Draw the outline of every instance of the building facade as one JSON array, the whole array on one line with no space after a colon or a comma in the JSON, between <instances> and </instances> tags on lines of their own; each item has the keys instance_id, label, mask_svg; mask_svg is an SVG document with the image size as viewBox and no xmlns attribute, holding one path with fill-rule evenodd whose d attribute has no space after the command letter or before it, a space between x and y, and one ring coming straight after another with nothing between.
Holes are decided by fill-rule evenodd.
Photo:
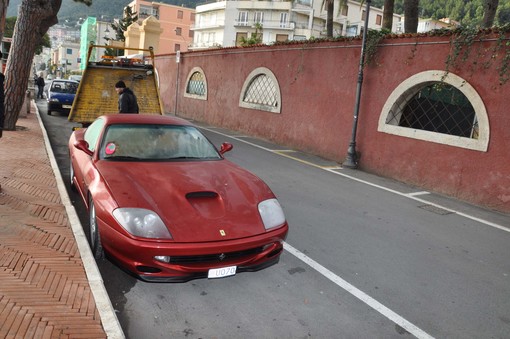
<instances>
[{"instance_id":1,"label":"building facade","mask_svg":"<svg viewBox=\"0 0 510 339\"><path fill-rule=\"evenodd\" d=\"M313 37L320 38L326 37L326 21L327 13L321 1L304 0L290 1L219 1L197 6L196 13L196 20L193 30L195 32L193 44L190 49L196 50L217 47L224 47L239 46L246 40L253 36L258 36L262 44L269 44L277 41L296 40L305 40ZM355 36L360 34L364 25L366 10L359 2L347 1L346 5L340 11L336 2L334 13L333 36ZM371 7L369 18L369 29L381 29L383 10ZM398 32L400 28L400 15L394 14L393 27L392 31Z\"/></svg>"},{"instance_id":2,"label":"building facade","mask_svg":"<svg viewBox=\"0 0 510 339\"><path fill-rule=\"evenodd\" d=\"M419 19L418 24L417 31L418 33L427 32L434 30L441 29L452 29L456 28L460 26L460 23L456 21L446 18L445 18L438 20L432 19L428 18L430 19ZM404 23L404 19L403 18L402 23L403 24Z\"/></svg>"},{"instance_id":3,"label":"building facade","mask_svg":"<svg viewBox=\"0 0 510 339\"><path fill-rule=\"evenodd\" d=\"M108 39L115 38L115 33L111 27L111 22L103 18L99 20L95 17L88 17L81 26L80 53L80 62L79 66L80 70L85 70L89 47L91 43L98 46L104 46L108 45L109 41ZM90 61L98 61L105 53L105 48L99 47L101 48L94 48L91 52Z\"/></svg>"},{"instance_id":4,"label":"building facade","mask_svg":"<svg viewBox=\"0 0 510 339\"><path fill-rule=\"evenodd\" d=\"M65 42L79 42L80 38L80 29L73 27L69 27L65 25L55 25L50 27L48 31L48 35L49 35L52 48L55 48Z\"/></svg>"},{"instance_id":5,"label":"building facade","mask_svg":"<svg viewBox=\"0 0 510 339\"><path fill-rule=\"evenodd\" d=\"M154 53L163 54L174 53L178 51L188 51L188 46L192 44L194 32L191 29L195 20L195 9L155 2L140 0L135 0L128 4L132 9L132 11L138 13L139 25L150 16L154 17L159 21L162 31L160 37L158 50Z\"/></svg>"},{"instance_id":6,"label":"building facade","mask_svg":"<svg viewBox=\"0 0 510 339\"><path fill-rule=\"evenodd\" d=\"M80 69L80 44L75 42L62 42L58 47L52 50L52 63L55 68L54 70L57 76L63 78L72 71Z\"/></svg>"}]
</instances>

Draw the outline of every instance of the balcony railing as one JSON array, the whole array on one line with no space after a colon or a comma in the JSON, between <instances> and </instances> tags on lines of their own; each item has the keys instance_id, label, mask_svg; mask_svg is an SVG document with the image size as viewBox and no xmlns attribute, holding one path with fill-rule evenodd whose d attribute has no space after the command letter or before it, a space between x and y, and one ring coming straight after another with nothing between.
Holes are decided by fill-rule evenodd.
<instances>
[{"instance_id":1,"label":"balcony railing","mask_svg":"<svg viewBox=\"0 0 510 339\"><path fill-rule=\"evenodd\" d=\"M159 19L159 14L156 13L156 14L147 13L143 12L145 13L140 13L138 14L138 18L142 20L147 18L148 17L152 15L153 16L157 19Z\"/></svg>"},{"instance_id":2,"label":"balcony railing","mask_svg":"<svg viewBox=\"0 0 510 339\"><path fill-rule=\"evenodd\" d=\"M294 29L295 24L292 22L269 21L257 22L252 20L246 21L242 21L236 20L234 24L234 26L239 27L254 27L258 23L262 25L262 29L266 29L264 28L271 29Z\"/></svg>"},{"instance_id":3,"label":"balcony railing","mask_svg":"<svg viewBox=\"0 0 510 339\"><path fill-rule=\"evenodd\" d=\"M218 41L216 42L197 42L192 43L189 45L189 49L198 49L217 48L222 47L222 41Z\"/></svg>"},{"instance_id":4,"label":"balcony railing","mask_svg":"<svg viewBox=\"0 0 510 339\"><path fill-rule=\"evenodd\" d=\"M223 20L219 21L213 22L207 22L197 23L193 24L190 28L193 30L205 29L212 28L224 27L225 25L225 21Z\"/></svg>"},{"instance_id":5,"label":"balcony railing","mask_svg":"<svg viewBox=\"0 0 510 339\"><path fill-rule=\"evenodd\" d=\"M219 1L217 0L205 0L207 1L202 1L197 3L196 6L206 5L209 4L214 3ZM258 1L277 2L289 2L292 0L260 0ZM311 4L311 0L299 0L300 3L307 4ZM225 0L228 1L247 1L245 0Z\"/></svg>"}]
</instances>

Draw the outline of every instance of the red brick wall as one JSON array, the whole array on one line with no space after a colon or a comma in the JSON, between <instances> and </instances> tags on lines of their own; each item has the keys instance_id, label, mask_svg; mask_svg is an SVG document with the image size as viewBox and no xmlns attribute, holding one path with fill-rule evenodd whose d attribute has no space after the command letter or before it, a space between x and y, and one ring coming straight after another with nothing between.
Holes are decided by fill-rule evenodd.
<instances>
[{"instance_id":1,"label":"red brick wall","mask_svg":"<svg viewBox=\"0 0 510 339\"><path fill-rule=\"evenodd\" d=\"M161 93L166 112L173 114L177 106L177 115L240 131L341 162L344 160L351 137L361 40L248 48L235 48L182 53L179 65L175 61L175 55L159 55L156 61L161 83ZM510 121L508 109L510 105L510 82L500 85L498 71L501 59L493 60L487 69L483 66L490 58L496 41L472 44L470 58L449 70L467 81L481 96L489 117L490 127L490 139L487 153L377 132L379 116L388 97L399 84L411 76L427 70L445 70L447 56L450 50L449 37L413 37L383 40L377 50L375 60L364 70L356 148L361 154L359 165L361 169L395 179L501 211L510 212ZM256 67L265 67L271 70L278 80L282 98L280 114L259 111L239 107L239 96L246 78ZM193 67L199 67L204 71L207 81L208 97L206 101L183 97L188 75Z\"/></svg>"}]
</instances>

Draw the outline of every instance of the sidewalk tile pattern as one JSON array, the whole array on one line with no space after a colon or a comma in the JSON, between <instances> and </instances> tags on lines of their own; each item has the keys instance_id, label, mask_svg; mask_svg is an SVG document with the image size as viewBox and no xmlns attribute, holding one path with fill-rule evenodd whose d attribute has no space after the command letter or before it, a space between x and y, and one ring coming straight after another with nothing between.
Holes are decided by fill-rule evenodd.
<instances>
[{"instance_id":1,"label":"sidewalk tile pattern","mask_svg":"<svg viewBox=\"0 0 510 339\"><path fill-rule=\"evenodd\" d=\"M28 117L18 119L17 131L4 131L0 143L0 338L102 338L106 337L94 299L65 209L61 202L56 182L45 147L42 133L37 117L30 113Z\"/></svg>"}]
</instances>

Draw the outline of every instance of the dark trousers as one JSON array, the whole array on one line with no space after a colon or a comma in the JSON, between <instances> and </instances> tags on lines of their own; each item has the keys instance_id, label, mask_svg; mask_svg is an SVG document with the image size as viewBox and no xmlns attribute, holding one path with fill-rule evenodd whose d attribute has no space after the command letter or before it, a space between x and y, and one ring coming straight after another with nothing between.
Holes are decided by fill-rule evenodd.
<instances>
[{"instance_id":1,"label":"dark trousers","mask_svg":"<svg viewBox=\"0 0 510 339\"><path fill-rule=\"evenodd\" d=\"M38 86L38 89L37 98L43 98L43 96L44 86Z\"/></svg>"}]
</instances>

